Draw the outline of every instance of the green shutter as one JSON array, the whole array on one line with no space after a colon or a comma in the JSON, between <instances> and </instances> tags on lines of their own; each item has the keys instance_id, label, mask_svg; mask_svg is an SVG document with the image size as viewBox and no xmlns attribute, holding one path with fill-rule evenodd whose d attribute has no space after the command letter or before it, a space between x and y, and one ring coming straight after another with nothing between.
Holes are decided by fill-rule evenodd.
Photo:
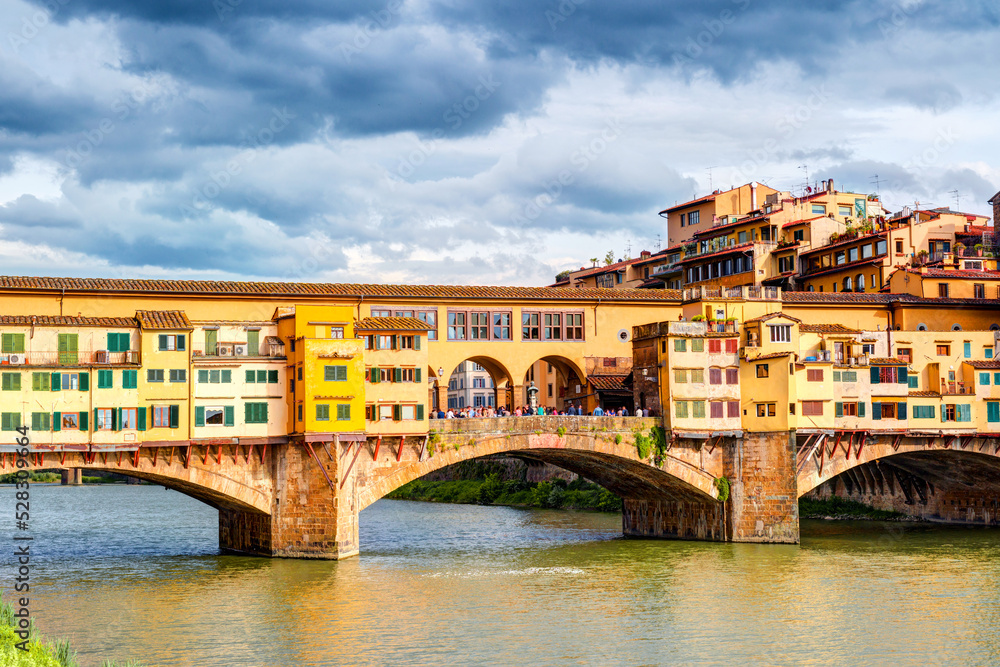
<instances>
[{"instance_id":1,"label":"green shutter","mask_svg":"<svg viewBox=\"0 0 1000 667\"><path fill-rule=\"evenodd\" d=\"M857 403L858 417L865 417L866 405L864 401L860 401Z\"/></svg>"},{"instance_id":2,"label":"green shutter","mask_svg":"<svg viewBox=\"0 0 1000 667\"><path fill-rule=\"evenodd\" d=\"M177 335L176 340L176 350L181 351L186 351L186 335Z\"/></svg>"},{"instance_id":3,"label":"green shutter","mask_svg":"<svg viewBox=\"0 0 1000 667\"><path fill-rule=\"evenodd\" d=\"M395 350L400 348L398 342L399 336L397 335L392 335L391 338L391 349Z\"/></svg>"},{"instance_id":4,"label":"green shutter","mask_svg":"<svg viewBox=\"0 0 1000 667\"><path fill-rule=\"evenodd\" d=\"M234 426L234 406L224 406L224 426Z\"/></svg>"},{"instance_id":5,"label":"green shutter","mask_svg":"<svg viewBox=\"0 0 1000 667\"><path fill-rule=\"evenodd\" d=\"M99 411L96 407L93 411L94 415L94 430L96 431L98 428L99 422L100 424L98 417Z\"/></svg>"},{"instance_id":6,"label":"green shutter","mask_svg":"<svg viewBox=\"0 0 1000 667\"><path fill-rule=\"evenodd\" d=\"M371 383L378 383L380 380L380 373L378 368L374 367L371 370Z\"/></svg>"},{"instance_id":7,"label":"green shutter","mask_svg":"<svg viewBox=\"0 0 1000 667\"><path fill-rule=\"evenodd\" d=\"M967 404L961 405L956 405L956 413L957 421L964 422L971 422L971 405Z\"/></svg>"},{"instance_id":8,"label":"green shutter","mask_svg":"<svg viewBox=\"0 0 1000 667\"><path fill-rule=\"evenodd\" d=\"M402 382L402 369L397 367L393 369L393 382L397 383Z\"/></svg>"},{"instance_id":9,"label":"green shutter","mask_svg":"<svg viewBox=\"0 0 1000 667\"><path fill-rule=\"evenodd\" d=\"M267 377L267 370L257 370L256 373L256 383L262 384L266 383Z\"/></svg>"},{"instance_id":10,"label":"green shutter","mask_svg":"<svg viewBox=\"0 0 1000 667\"><path fill-rule=\"evenodd\" d=\"M990 373L986 372L981 372L979 375L980 385L986 386L990 385Z\"/></svg>"},{"instance_id":11,"label":"green shutter","mask_svg":"<svg viewBox=\"0 0 1000 667\"><path fill-rule=\"evenodd\" d=\"M260 332L255 330L247 331L247 345L248 349L247 351L249 356L260 356L259 334Z\"/></svg>"},{"instance_id":12,"label":"green shutter","mask_svg":"<svg viewBox=\"0 0 1000 667\"><path fill-rule=\"evenodd\" d=\"M907 419L907 402L901 402L897 404L897 419L902 420Z\"/></svg>"},{"instance_id":13,"label":"green shutter","mask_svg":"<svg viewBox=\"0 0 1000 667\"><path fill-rule=\"evenodd\" d=\"M843 417L843 402L835 402L835 417L839 418Z\"/></svg>"},{"instance_id":14,"label":"green shutter","mask_svg":"<svg viewBox=\"0 0 1000 667\"><path fill-rule=\"evenodd\" d=\"M872 420L881 420L881 402L872 402Z\"/></svg>"},{"instance_id":15,"label":"green shutter","mask_svg":"<svg viewBox=\"0 0 1000 667\"><path fill-rule=\"evenodd\" d=\"M198 372L198 383L209 383L209 371L206 369L199 369Z\"/></svg>"},{"instance_id":16,"label":"green shutter","mask_svg":"<svg viewBox=\"0 0 1000 667\"><path fill-rule=\"evenodd\" d=\"M137 428L139 431L143 431L147 430L147 407L137 407Z\"/></svg>"},{"instance_id":17,"label":"green shutter","mask_svg":"<svg viewBox=\"0 0 1000 667\"><path fill-rule=\"evenodd\" d=\"M418 351L421 350L421 336L415 334L414 339L414 349Z\"/></svg>"},{"instance_id":18,"label":"green shutter","mask_svg":"<svg viewBox=\"0 0 1000 667\"><path fill-rule=\"evenodd\" d=\"M179 405L170 405L168 410L169 414L169 422L170 428L179 428Z\"/></svg>"},{"instance_id":19,"label":"green shutter","mask_svg":"<svg viewBox=\"0 0 1000 667\"><path fill-rule=\"evenodd\" d=\"M424 416L425 406L422 404L418 404L416 407L416 420L423 420Z\"/></svg>"},{"instance_id":20,"label":"green shutter","mask_svg":"<svg viewBox=\"0 0 1000 667\"><path fill-rule=\"evenodd\" d=\"M250 403L245 403L245 423L254 423L253 416L253 408L254 404Z\"/></svg>"},{"instance_id":21,"label":"green shutter","mask_svg":"<svg viewBox=\"0 0 1000 667\"><path fill-rule=\"evenodd\" d=\"M991 423L1000 422L1000 402L992 401L987 402L987 421Z\"/></svg>"},{"instance_id":22,"label":"green shutter","mask_svg":"<svg viewBox=\"0 0 1000 667\"><path fill-rule=\"evenodd\" d=\"M78 386L80 391L89 391L89 373L84 373L79 374Z\"/></svg>"},{"instance_id":23,"label":"green shutter","mask_svg":"<svg viewBox=\"0 0 1000 667\"><path fill-rule=\"evenodd\" d=\"M273 384L278 383L278 370L267 370L267 379L268 383Z\"/></svg>"},{"instance_id":24,"label":"green shutter","mask_svg":"<svg viewBox=\"0 0 1000 667\"><path fill-rule=\"evenodd\" d=\"M897 384L908 384L908 372L906 367L898 367L897 374Z\"/></svg>"},{"instance_id":25,"label":"green shutter","mask_svg":"<svg viewBox=\"0 0 1000 667\"><path fill-rule=\"evenodd\" d=\"M205 408L200 406L195 408L195 426L205 426Z\"/></svg>"},{"instance_id":26,"label":"green shutter","mask_svg":"<svg viewBox=\"0 0 1000 667\"><path fill-rule=\"evenodd\" d=\"M245 383L256 383L256 372L253 370L245 370Z\"/></svg>"},{"instance_id":27,"label":"green shutter","mask_svg":"<svg viewBox=\"0 0 1000 667\"><path fill-rule=\"evenodd\" d=\"M51 381L50 385L51 391L60 391L61 387L61 373L51 373Z\"/></svg>"},{"instance_id":28,"label":"green shutter","mask_svg":"<svg viewBox=\"0 0 1000 667\"><path fill-rule=\"evenodd\" d=\"M963 350L965 359L966 358L971 358L971 342L966 341L968 342L964 342Z\"/></svg>"},{"instance_id":29,"label":"green shutter","mask_svg":"<svg viewBox=\"0 0 1000 667\"><path fill-rule=\"evenodd\" d=\"M160 334L158 337L158 348L160 351L167 350L169 345L168 336L164 334Z\"/></svg>"},{"instance_id":30,"label":"green shutter","mask_svg":"<svg viewBox=\"0 0 1000 667\"><path fill-rule=\"evenodd\" d=\"M112 410L112 430L117 431L121 430L121 408L116 408Z\"/></svg>"},{"instance_id":31,"label":"green shutter","mask_svg":"<svg viewBox=\"0 0 1000 667\"><path fill-rule=\"evenodd\" d=\"M833 371L833 381L836 382L840 382L841 380L841 372L839 371Z\"/></svg>"},{"instance_id":32,"label":"green shutter","mask_svg":"<svg viewBox=\"0 0 1000 667\"><path fill-rule=\"evenodd\" d=\"M880 371L879 367L872 366L870 369L870 384L880 384Z\"/></svg>"},{"instance_id":33,"label":"green shutter","mask_svg":"<svg viewBox=\"0 0 1000 667\"><path fill-rule=\"evenodd\" d=\"M993 384L997 386L1000 386L1000 372L995 372L994 375L993 380Z\"/></svg>"},{"instance_id":34,"label":"green shutter","mask_svg":"<svg viewBox=\"0 0 1000 667\"><path fill-rule=\"evenodd\" d=\"M78 412L78 427L80 431L89 431L89 412L85 411Z\"/></svg>"},{"instance_id":35,"label":"green shutter","mask_svg":"<svg viewBox=\"0 0 1000 667\"><path fill-rule=\"evenodd\" d=\"M268 403L267 402L259 404L258 415L260 423L266 423L269 421L268 408Z\"/></svg>"},{"instance_id":36,"label":"green shutter","mask_svg":"<svg viewBox=\"0 0 1000 667\"><path fill-rule=\"evenodd\" d=\"M61 412L54 412L52 416L53 417L52 422L52 431L61 431Z\"/></svg>"},{"instance_id":37,"label":"green shutter","mask_svg":"<svg viewBox=\"0 0 1000 667\"><path fill-rule=\"evenodd\" d=\"M221 383L231 383L232 379L232 371L229 369L223 369L221 372Z\"/></svg>"},{"instance_id":38,"label":"green shutter","mask_svg":"<svg viewBox=\"0 0 1000 667\"><path fill-rule=\"evenodd\" d=\"M109 332L107 335L107 350L110 352L118 352L118 337L116 333Z\"/></svg>"},{"instance_id":39,"label":"green shutter","mask_svg":"<svg viewBox=\"0 0 1000 667\"><path fill-rule=\"evenodd\" d=\"M401 416L401 405L393 405L393 417L394 421L401 421L402 417Z\"/></svg>"},{"instance_id":40,"label":"green shutter","mask_svg":"<svg viewBox=\"0 0 1000 667\"><path fill-rule=\"evenodd\" d=\"M414 380L416 382L422 382L422 370L421 368L417 368L415 369Z\"/></svg>"}]
</instances>

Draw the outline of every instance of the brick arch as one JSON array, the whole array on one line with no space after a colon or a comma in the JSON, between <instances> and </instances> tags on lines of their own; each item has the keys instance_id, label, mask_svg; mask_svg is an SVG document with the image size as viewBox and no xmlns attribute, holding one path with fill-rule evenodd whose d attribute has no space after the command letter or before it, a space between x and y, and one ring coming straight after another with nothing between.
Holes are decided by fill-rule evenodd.
<instances>
[{"instance_id":1,"label":"brick arch","mask_svg":"<svg viewBox=\"0 0 1000 667\"><path fill-rule=\"evenodd\" d=\"M865 444L855 444L847 455L847 446L843 440L834 451L830 442L820 445L825 448L821 471L818 465L819 453L800 464L797 480L799 498L825 483L864 464L884 462L912 473L934 479L943 484L990 485L1000 492L1000 439L964 436L937 438L897 438L893 436L879 436Z\"/></svg>"},{"instance_id":2,"label":"brick arch","mask_svg":"<svg viewBox=\"0 0 1000 667\"><path fill-rule=\"evenodd\" d=\"M98 456L93 463L87 463L81 454L68 454L65 461L56 462L50 458L37 465L29 458L29 470L41 468L78 468L84 471L96 471L122 474L158 484L189 496L220 510L235 510L257 514L271 514L272 492L269 476L255 474L262 465L253 459L229 466L220 466L213 456L206 465L192 460L186 468L179 456L174 456L171 463L158 455L154 466L151 452L143 448L137 467L132 465L129 452L118 466L115 454L109 454L105 462ZM227 462L232 463L234 458L230 455ZM269 481L257 481L261 476Z\"/></svg>"},{"instance_id":3,"label":"brick arch","mask_svg":"<svg viewBox=\"0 0 1000 667\"><path fill-rule=\"evenodd\" d=\"M395 470L359 485L357 496L357 512L403 485L449 465L494 454L508 454L550 463L576 473L601 485L622 497L695 501L715 501L718 497L714 476L691 464L667 454L659 467L639 458L631 432L615 444L615 433L568 433L563 436L551 433L491 434L444 434L435 447L436 453L419 461L405 462Z\"/></svg>"}]
</instances>

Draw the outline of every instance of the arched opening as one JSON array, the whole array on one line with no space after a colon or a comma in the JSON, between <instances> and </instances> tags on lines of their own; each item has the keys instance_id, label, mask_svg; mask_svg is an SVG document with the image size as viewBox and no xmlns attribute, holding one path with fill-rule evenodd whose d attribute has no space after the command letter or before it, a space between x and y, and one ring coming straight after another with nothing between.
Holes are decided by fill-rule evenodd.
<instances>
[{"instance_id":1,"label":"arched opening","mask_svg":"<svg viewBox=\"0 0 1000 667\"><path fill-rule=\"evenodd\" d=\"M848 292L853 290L852 285L852 279L850 276L846 276L843 280L843 287L841 291Z\"/></svg>"},{"instance_id":2,"label":"arched opening","mask_svg":"<svg viewBox=\"0 0 1000 667\"><path fill-rule=\"evenodd\" d=\"M531 386L537 387L536 400L536 407L540 407L546 412L566 412L571 405L575 406L589 393L587 372L573 361L561 356L549 355L536 360L527 370L522 382L523 388L522 395L518 399L518 406L531 407Z\"/></svg>"},{"instance_id":3,"label":"arched opening","mask_svg":"<svg viewBox=\"0 0 1000 667\"><path fill-rule=\"evenodd\" d=\"M993 331L997 331L1000 330L1000 324L994 323L990 325L989 330Z\"/></svg>"},{"instance_id":4,"label":"arched opening","mask_svg":"<svg viewBox=\"0 0 1000 667\"><path fill-rule=\"evenodd\" d=\"M917 331L927 331L928 329L927 325L923 323L920 323L916 328Z\"/></svg>"},{"instance_id":5,"label":"arched opening","mask_svg":"<svg viewBox=\"0 0 1000 667\"><path fill-rule=\"evenodd\" d=\"M511 379L507 369L497 361L488 357L473 356L460 362L453 368L449 370L443 368L435 369L436 395L435 403L437 411L436 418L451 412L453 415L476 416L486 416L501 407L509 408Z\"/></svg>"},{"instance_id":6,"label":"arched opening","mask_svg":"<svg viewBox=\"0 0 1000 667\"><path fill-rule=\"evenodd\" d=\"M858 274L855 278L855 288L857 292L865 292L865 279L864 274Z\"/></svg>"},{"instance_id":7,"label":"arched opening","mask_svg":"<svg viewBox=\"0 0 1000 667\"><path fill-rule=\"evenodd\" d=\"M954 323L951 329L953 331L961 331L962 329L961 325L957 323Z\"/></svg>"}]
</instances>

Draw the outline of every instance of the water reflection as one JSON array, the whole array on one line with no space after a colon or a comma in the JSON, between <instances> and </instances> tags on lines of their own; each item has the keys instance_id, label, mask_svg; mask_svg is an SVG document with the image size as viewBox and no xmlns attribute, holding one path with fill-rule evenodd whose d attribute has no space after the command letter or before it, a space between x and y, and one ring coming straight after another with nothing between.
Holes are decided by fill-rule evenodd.
<instances>
[{"instance_id":1,"label":"water reflection","mask_svg":"<svg viewBox=\"0 0 1000 667\"><path fill-rule=\"evenodd\" d=\"M379 501L361 515L362 557L342 562L271 560L218 555L215 511L179 494L154 487L33 488L34 531L40 554L35 610L43 631L71 638L86 665L108 656L140 658L150 665L519 664L809 663L986 664L1000 660L1000 642L992 631L998 621L1000 569L994 556L1000 543L1000 531L889 524L804 522L801 547L627 540L620 537L620 518L612 515ZM12 488L0 490L9 501Z\"/></svg>"}]
</instances>

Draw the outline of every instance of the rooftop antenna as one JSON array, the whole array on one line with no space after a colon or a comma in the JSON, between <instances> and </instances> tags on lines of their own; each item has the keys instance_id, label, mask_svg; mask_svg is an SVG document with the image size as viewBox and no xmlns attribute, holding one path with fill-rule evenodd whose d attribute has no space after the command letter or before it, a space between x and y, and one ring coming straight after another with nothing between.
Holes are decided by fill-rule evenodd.
<instances>
[{"instance_id":1,"label":"rooftop antenna","mask_svg":"<svg viewBox=\"0 0 1000 667\"><path fill-rule=\"evenodd\" d=\"M718 167L718 165L707 168L706 170L708 173L710 182L710 186L709 191L714 193L714 185L712 171L713 169Z\"/></svg>"},{"instance_id":2,"label":"rooftop antenna","mask_svg":"<svg viewBox=\"0 0 1000 667\"><path fill-rule=\"evenodd\" d=\"M807 165L803 164L798 167L799 169L804 170L805 177L804 178L804 188L803 195L805 195L809 187L809 180L808 169Z\"/></svg>"},{"instance_id":3,"label":"rooftop antenna","mask_svg":"<svg viewBox=\"0 0 1000 667\"><path fill-rule=\"evenodd\" d=\"M628 239L626 244L625 251L625 259L631 259L631 241L632 240Z\"/></svg>"},{"instance_id":4,"label":"rooftop antenna","mask_svg":"<svg viewBox=\"0 0 1000 667\"><path fill-rule=\"evenodd\" d=\"M871 177L872 181L871 181L876 187L876 193L881 200L880 193L880 180L878 174L876 174Z\"/></svg>"},{"instance_id":5,"label":"rooftop antenna","mask_svg":"<svg viewBox=\"0 0 1000 667\"><path fill-rule=\"evenodd\" d=\"M661 248L662 241L661 240L661 235L657 233L656 240L656 246L658 252Z\"/></svg>"},{"instance_id":6,"label":"rooftop antenna","mask_svg":"<svg viewBox=\"0 0 1000 667\"><path fill-rule=\"evenodd\" d=\"M960 192L956 189L948 192L955 197L956 205L956 212L961 212L960 197Z\"/></svg>"}]
</instances>

